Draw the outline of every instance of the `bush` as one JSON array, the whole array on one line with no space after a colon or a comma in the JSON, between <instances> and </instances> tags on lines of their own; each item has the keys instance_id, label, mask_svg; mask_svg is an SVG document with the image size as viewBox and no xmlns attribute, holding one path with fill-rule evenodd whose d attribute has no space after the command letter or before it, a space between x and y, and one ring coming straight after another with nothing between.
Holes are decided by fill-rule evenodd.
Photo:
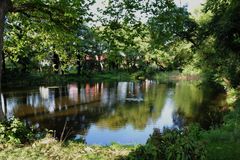
<instances>
[{"instance_id":1,"label":"bush","mask_svg":"<svg viewBox=\"0 0 240 160\"><path fill-rule=\"evenodd\" d=\"M126 157L122 159L131 160L157 160L158 152L157 154L158 150L155 145L153 145L149 143L145 144L147 145L141 145L134 151L130 153L127 157Z\"/></svg>"},{"instance_id":2,"label":"bush","mask_svg":"<svg viewBox=\"0 0 240 160\"><path fill-rule=\"evenodd\" d=\"M145 145L139 147L134 151L130 153L128 157L125 158L131 160L137 159L135 160L167 160L199 160L206 159L206 152L203 144L199 140L199 134L200 132L198 128L199 127L193 126L190 127L183 130L181 130L173 129L175 130L165 129L162 134L160 131L156 129L152 135L150 137Z\"/></svg>"},{"instance_id":3,"label":"bush","mask_svg":"<svg viewBox=\"0 0 240 160\"><path fill-rule=\"evenodd\" d=\"M19 120L15 118L11 118L11 119L3 121L0 124L0 143L3 144L7 143L16 144L27 143L31 142L34 138L34 133L32 128L28 127L22 122Z\"/></svg>"}]
</instances>

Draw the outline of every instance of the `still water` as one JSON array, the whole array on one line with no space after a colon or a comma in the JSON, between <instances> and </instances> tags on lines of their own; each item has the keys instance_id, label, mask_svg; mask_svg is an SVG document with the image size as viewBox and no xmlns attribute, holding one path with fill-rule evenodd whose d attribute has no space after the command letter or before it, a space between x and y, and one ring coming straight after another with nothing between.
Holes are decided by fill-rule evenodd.
<instances>
[{"instance_id":1,"label":"still water","mask_svg":"<svg viewBox=\"0 0 240 160\"><path fill-rule=\"evenodd\" d=\"M56 137L60 137L65 124L67 125L63 135L76 140L84 138L87 144L95 144L106 145L115 142L123 144L144 144L151 133L152 133L154 128L158 128L162 129L166 127L171 128L180 128L191 122L199 122L203 128L207 128L221 119L218 108L225 105L224 95L212 89L201 87L196 82L185 81L168 84L159 83L155 81L146 80L138 82L96 82L77 84L79 83L73 83L63 86L42 86L25 89L5 90L1 95L1 116L11 117L14 116L24 120L25 123L40 128L46 128L55 132Z\"/></svg>"}]
</instances>

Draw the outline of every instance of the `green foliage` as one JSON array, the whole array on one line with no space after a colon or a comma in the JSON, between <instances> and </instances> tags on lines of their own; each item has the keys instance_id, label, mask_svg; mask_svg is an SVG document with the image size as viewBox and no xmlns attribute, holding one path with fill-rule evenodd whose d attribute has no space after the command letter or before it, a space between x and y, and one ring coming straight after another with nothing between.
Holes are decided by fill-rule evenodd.
<instances>
[{"instance_id":1,"label":"green foliage","mask_svg":"<svg viewBox=\"0 0 240 160\"><path fill-rule=\"evenodd\" d=\"M4 39L4 60L6 68L5 72L11 71L22 72L35 72L76 73L76 69L79 74L88 74L94 71L125 69L129 71L134 71L141 70L150 75L159 70L182 70L186 63L191 60L192 53L190 49L192 41L194 37L195 22L191 18L185 7L177 7L173 1L164 1L160 0L154 1L127 1L123 0L117 1L109 1L105 9L101 10L101 16L97 21L102 24L95 26L89 8L95 1L61 1L29 0L16 1L12 0L13 7L7 16ZM101 62L97 60L96 56L104 56ZM187 40L187 42L181 42L182 39ZM90 57L90 60L85 57Z\"/></svg>"},{"instance_id":2,"label":"green foliage","mask_svg":"<svg viewBox=\"0 0 240 160\"><path fill-rule=\"evenodd\" d=\"M229 113L224 117L224 121L223 125L217 128L212 128L211 130L207 131L201 133L201 140L205 142L207 147L207 159L211 160L220 159L218 160L230 159L234 160L239 158L240 152L240 150L238 146L240 145L240 140L239 142L240 137L239 132L240 134L240 123L239 125L240 117L240 112L239 105L236 110Z\"/></svg>"},{"instance_id":3,"label":"green foliage","mask_svg":"<svg viewBox=\"0 0 240 160\"><path fill-rule=\"evenodd\" d=\"M184 130L180 130L174 129L175 130L165 129L162 134L159 130L155 130L148 140L146 145L138 147L135 151L131 152L127 158L125 159L134 159L138 160L142 159L163 160L167 159L172 160L185 160L206 159L206 154L205 147L202 142L199 141L199 134L200 132L198 127L196 126L192 126Z\"/></svg>"},{"instance_id":4,"label":"green foliage","mask_svg":"<svg viewBox=\"0 0 240 160\"><path fill-rule=\"evenodd\" d=\"M78 51L80 40L79 30L84 30L84 23L88 22L90 18L89 8L95 1L56 1L34 0L25 0L23 1L12 1L12 7L7 15L7 19L5 29L6 34L4 36L5 43L4 48L6 68L10 70L25 72L45 71L46 67L46 71L65 72L73 65L75 65L76 61L75 56L80 53ZM54 54L58 60L54 62Z\"/></svg>"},{"instance_id":5,"label":"green foliage","mask_svg":"<svg viewBox=\"0 0 240 160\"><path fill-rule=\"evenodd\" d=\"M153 1L150 5L150 14L153 15L149 18L148 22L152 39L152 44L157 47L161 45L162 46L166 46L171 43L173 43L179 39L185 39L193 43L194 44L193 40L195 36L195 32L197 27L197 25L193 19L191 19L186 7L177 7L174 1L172 0L168 1L162 0L155 0L157 1Z\"/></svg>"},{"instance_id":6,"label":"green foliage","mask_svg":"<svg viewBox=\"0 0 240 160\"><path fill-rule=\"evenodd\" d=\"M201 28L199 31L199 37L200 41L199 52L201 57L200 64L204 70L204 72L210 73L212 77L219 82L224 83L225 87L236 88L239 84L240 71L239 64L240 64L239 57L239 45L240 47L239 38L240 31L239 28L239 21L237 17L239 17L239 12L240 2L237 0L229 0L225 1L219 0L208 0L205 6L204 10L206 13L200 22L201 24Z\"/></svg>"},{"instance_id":7,"label":"green foliage","mask_svg":"<svg viewBox=\"0 0 240 160\"><path fill-rule=\"evenodd\" d=\"M22 159L27 160L40 159L44 160L55 159L63 159L74 160L78 159L83 160L111 160L119 158L119 156L123 156L128 154L131 150L136 148L133 146L126 146L114 144L109 146L98 146L94 145L90 146L80 143L72 142L70 142L66 145L64 145L51 138L46 138L39 141L34 142L32 145L26 145L21 147L17 146L8 146L4 148L0 148L1 150L0 155L0 159L6 159L17 160Z\"/></svg>"},{"instance_id":8,"label":"green foliage","mask_svg":"<svg viewBox=\"0 0 240 160\"><path fill-rule=\"evenodd\" d=\"M150 144L145 144L147 145L142 145L140 146L134 151L129 154L127 158L123 158L123 159L130 160L156 160L158 159L157 154L158 156L158 150L154 145Z\"/></svg>"},{"instance_id":9,"label":"green foliage","mask_svg":"<svg viewBox=\"0 0 240 160\"><path fill-rule=\"evenodd\" d=\"M32 129L28 127L22 122L19 120L15 118L12 118L12 119L4 121L0 123L0 143L3 144L7 143L16 144L31 142L34 138L35 135L34 134L33 129Z\"/></svg>"}]
</instances>

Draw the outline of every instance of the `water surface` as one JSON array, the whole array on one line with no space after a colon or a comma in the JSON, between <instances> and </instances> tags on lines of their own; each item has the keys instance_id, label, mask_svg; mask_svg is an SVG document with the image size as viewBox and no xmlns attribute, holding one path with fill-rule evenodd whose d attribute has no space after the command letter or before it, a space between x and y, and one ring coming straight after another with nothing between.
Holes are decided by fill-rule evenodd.
<instances>
[{"instance_id":1,"label":"water surface","mask_svg":"<svg viewBox=\"0 0 240 160\"><path fill-rule=\"evenodd\" d=\"M105 145L114 142L125 144L144 144L151 133L152 133L154 128L158 128L163 129L164 127L173 128L180 128L191 122L199 122L203 128L207 128L220 119L220 117L217 106L221 106L225 105L224 96L212 89L208 89L201 87L195 82L186 81L167 84L162 84L155 81L146 80L139 82L95 82L81 84L73 83L63 86L42 86L25 89L17 89L5 90L1 95L1 114L10 117L14 116L24 120L27 124L35 126L39 128L46 128L55 132L56 137L60 137L66 123L65 137L76 139L84 138L88 144L98 144Z\"/></svg>"}]
</instances>

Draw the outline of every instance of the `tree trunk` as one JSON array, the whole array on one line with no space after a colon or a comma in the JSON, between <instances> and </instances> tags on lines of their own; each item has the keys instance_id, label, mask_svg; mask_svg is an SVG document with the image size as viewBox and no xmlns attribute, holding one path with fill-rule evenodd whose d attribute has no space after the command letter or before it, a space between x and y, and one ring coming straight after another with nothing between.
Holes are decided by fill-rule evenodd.
<instances>
[{"instance_id":1,"label":"tree trunk","mask_svg":"<svg viewBox=\"0 0 240 160\"><path fill-rule=\"evenodd\" d=\"M97 56L96 60L99 73L100 72L104 71L103 70L103 65L101 59L101 55L97 55L96 58Z\"/></svg>"},{"instance_id":2,"label":"tree trunk","mask_svg":"<svg viewBox=\"0 0 240 160\"><path fill-rule=\"evenodd\" d=\"M4 28L5 16L8 10L8 8L9 0L1 0L0 3L0 96L1 94L1 88L2 72L2 65L3 61L2 57L3 47L3 42L4 32ZM2 111L2 107L4 106L2 106L1 97L0 100L0 112ZM0 114L0 118L2 119L3 118Z\"/></svg>"},{"instance_id":3,"label":"tree trunk","mask_svg":"<svg viewBox=\"0 0 240 160\"><path fill-rule=\"evenodd\" d=\"M6 11L6 1L4 0L2 1L0 1L0 53L4 52L3 51L3 39L4 27L4 23ZM2 54L0 54L0 89L1 87L2 71Z\"/></svg>"},{"instance_id":4,"label":"tree trunk","mask_svg":"<svg viewBox=\"0 0 240 160\"><path fill-rule=\"evenodd\" d=\"M57 74L59 74L60 68L60 60L58 54L54 53L53 56L54 72Z\"/></svg>"},{"instance_id":5,"label":"tree trunk","mask_svg":"<svg viewBox=\"0 0 240 160\"><path fill-rule=\"evenodd\" d=\"M81 73L82 68L81 59L81 55L79 53L77 56L77 74L80 75Z\"/></svg>"},{"instance_id":6,"label":"tree trunk","mask_svg":"<svg viewBox=\"0 0 240 160\"><path fill-rule=\"evenodd\" d=\"M2 51L2 64L3 62L2 67L2 74L5 74L6 72L6 68L5 57L5 53L6 52Z\"/></svg>"}]
</instances>

